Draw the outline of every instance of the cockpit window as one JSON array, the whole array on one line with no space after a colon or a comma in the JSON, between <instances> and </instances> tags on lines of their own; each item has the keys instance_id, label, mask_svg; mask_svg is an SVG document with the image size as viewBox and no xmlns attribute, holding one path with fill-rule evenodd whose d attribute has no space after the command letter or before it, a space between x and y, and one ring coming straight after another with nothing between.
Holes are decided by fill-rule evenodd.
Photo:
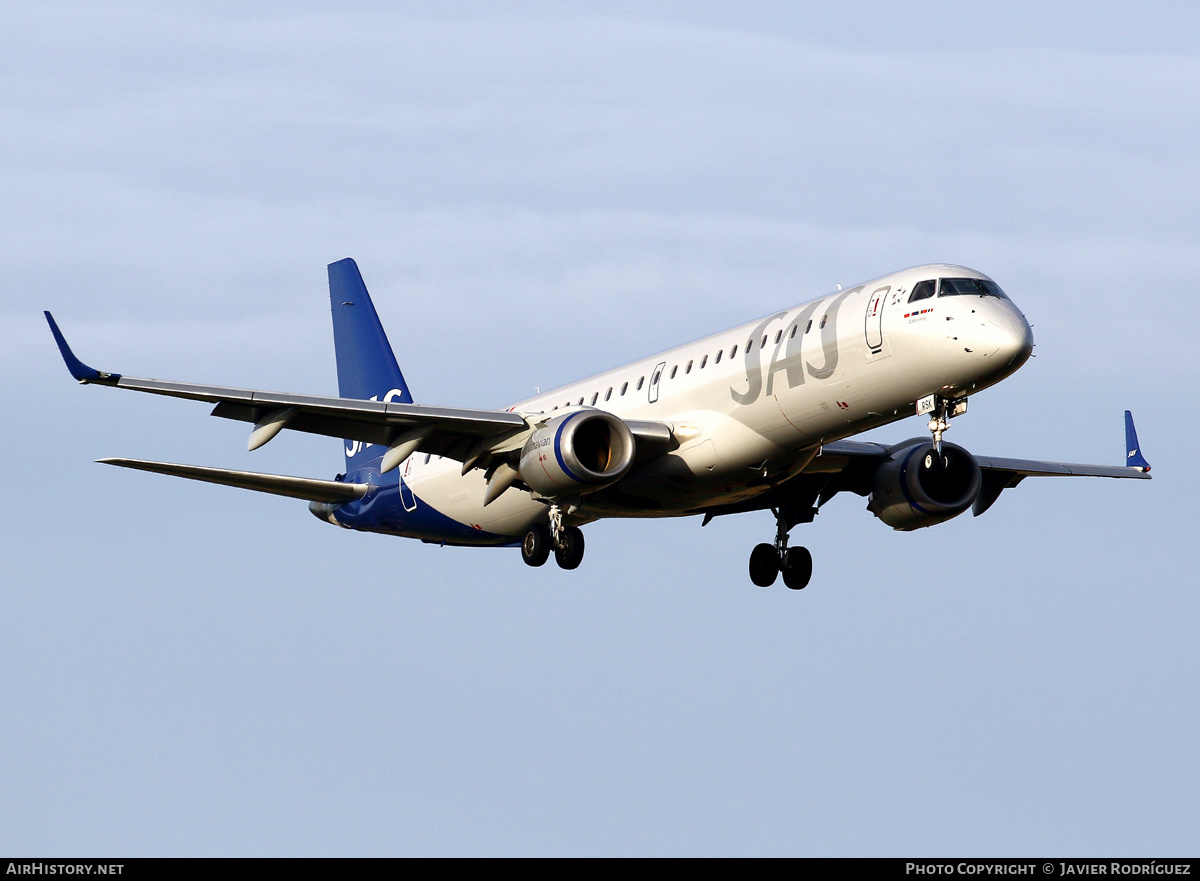
<instances>
[{"instance_id":1,"label":"cockpit window","mask_svg":"<svg viewBox=\"0 0 1200 881\"><path fill-rule=\"evenodd\" d=\"M1007 299L1006 295L998 285L990 280L970 278L941 278L938 296L972 295L981 296L990 296Z\"/></svg>"},{"instance_id":2,"label":"cockpit window","mask_svg":"<svg viewBox=\"0 0 1200 881\"><path fill-rule=\"evenodd\" d=\"M936 289L936 281L931 279L921 281L915 284L908 299L909 303L928 298L933 297Z\"/></svg>"}]
</instances>

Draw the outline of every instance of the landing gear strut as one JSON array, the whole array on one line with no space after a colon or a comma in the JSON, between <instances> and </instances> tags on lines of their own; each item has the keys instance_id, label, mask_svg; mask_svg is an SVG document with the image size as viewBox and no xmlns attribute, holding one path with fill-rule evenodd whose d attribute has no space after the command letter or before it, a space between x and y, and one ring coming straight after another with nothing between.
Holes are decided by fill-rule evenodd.
<instances>
[{"instance_id":1,"label":"landing gear strut","mask_svg":"<svg viewBox=\"0 0 1200 881\"><path fill-rule=\"evenodd\" d=\"M521 548L523 561L528 565L537 567L545 564L552 550L559 568L571 571L580 565L584 552L584 535L578 527L563 525L562 512L558 505L551 505L549 513L548 526L537 522L528 528L523 538Z\"/></svg>"},{"instance_id":2,"label":"landing gear strut","mask_svg":"<svg viewBox=\"0 0 1200 881\"><path fill-rule=\"evenodd\" d=\"M941 445L944 432L950 428L950 402L944 399L940 399L938 408L931 417L928 427L932 435L933 446L937 456L941 458Z\"/></svg>"},{"instance_id":3,"label":"landing gear strut","mask_svg":"<svg viewBox=\"0 0 1200 881\"><path fill-rule=\"evenodd\" d=\"M777 533L773 544L762 543L756 546L750 555L749 572L751 580L756 586L769 587L774 583L778 575L782 573L785 586L793 590L800 590L808 585L812 574L812 556L805 547L788 548L788 532L795 522L789 522L789 518L780 510L772 509L777 521Z\"/></svg>"},{"instance_id":4,"label":"landing gear strut","mask_svg":"<svg viewBox=\"0 0 1200 881\"><path fill-rule=\"evenodd\" d=\"M950 419L954 416L963 415L967 410L967 398L950 399L941 397L930 396L918 404L918 414L922 413L921 407L930 407L924 412L931 412L931 416L928 426L932 436L934 450L938 457L942 456L941 448L943 435L950 427ZM935 402L931 405L927 403L931 398Z\"/></svg>"}]
</instances>

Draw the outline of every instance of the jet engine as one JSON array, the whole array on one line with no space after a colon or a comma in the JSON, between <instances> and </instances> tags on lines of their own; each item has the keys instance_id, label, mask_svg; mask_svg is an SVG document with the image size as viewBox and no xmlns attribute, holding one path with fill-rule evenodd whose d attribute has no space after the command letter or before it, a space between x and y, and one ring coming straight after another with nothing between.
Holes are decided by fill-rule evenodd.
<instances>
[{"instance_id":1,"label":"jet engine","mask_svg":"<svg viewBox=\"0 0 1200 881\"><path fill-rule=\"evenodd\" d=\"M925 441L893 451L890 457L876 470L868 509L886 524L898 530L906 531L941 523L960 514L973 504L981 491L982 479L980 467L968 451L954 444L942 442L940 457L931 442Z\"/></svg>"},{"instance_id":2,"label":"jet engine","mask_svg":"<svg viewBox=\"0 0 1200 881\"><path fill-rule=\"evenodd\" d=\"M556 417L532 434L521 450L519 468L521 480L537 495L552 498L594 491L614 483L628 472L634 460L635 440L628 426L616 416L599 410L583 410Z\"/></svg>"}]
</instances>

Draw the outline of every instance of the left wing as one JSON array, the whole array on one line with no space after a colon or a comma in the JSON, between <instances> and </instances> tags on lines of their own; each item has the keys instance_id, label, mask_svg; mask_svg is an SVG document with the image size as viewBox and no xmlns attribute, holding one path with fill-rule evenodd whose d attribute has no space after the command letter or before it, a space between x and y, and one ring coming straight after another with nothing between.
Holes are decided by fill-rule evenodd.
<instances>
[{"instance_id":1,"label":"left wing","mask_svg":"<svg viewBox=\"0 0 1200 881\"><path fill-rule=\"evenodd\" d=\"M432 407L419 405L281 393L140 378L99 371L84 364L72 352L49 311L44 313L70 374L81 383L105 385L215 404L212 415L256 424L250 443L251 450L262 445L284 428L386 446L408 434L420 434L419 448L425 452L465 461L478 446L496 444L530 428L525 418L513 412Z\"/></svg>"},{"instance_id":2,"label":"left wing","mask_svg":"<svg viewBox=\"0 0 1200 881\"><path fill-rule=\"evenodd\" d=\"M247 446L253 451L273 438L284 428L389 447L380 470L387 472L415 450L464 462L464 472L487 459L482 454L511 447L535 426L516 412L435 407L394 402L292 394L131 377L97 370L81 362L73 353L49 311L44 314L70 373L81 384L97 384L216 404L211 415L255 424ZM663 453L674 439L669 424L640 420L623 420L637 441L639 460Z\"/></svg>"}]
</instances>

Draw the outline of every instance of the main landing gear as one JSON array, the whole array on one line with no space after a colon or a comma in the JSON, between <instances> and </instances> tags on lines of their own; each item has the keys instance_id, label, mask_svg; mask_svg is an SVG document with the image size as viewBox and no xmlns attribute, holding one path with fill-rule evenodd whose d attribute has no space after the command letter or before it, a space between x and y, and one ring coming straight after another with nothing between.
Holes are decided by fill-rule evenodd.
<instances>
[{"instance_id":1,"label":"main landing gear","mask_svg":"<svg viewBox=\"0 0 1200 881\"><path fill-rule=\"evenodd\" d=\"M770 587L781 573L784 583L789 589L800 590L808 585L812 574L812 556L805 547L788 548L788 533L792 525L780 511L773 509L777 520L777 532L774 544L761 543L752 550L749 562L749 572L752 583L760 587Z\"/></svg>"},{"instance_id":2,"label":"main landing gear","mask_svg":"<svg viewBox=\"0 0 1200 881\"><path fill-rule=\"evenodd\" d=\"M550 507L549 526L537 522L527 530L523 538L521 548L522 558L527 565L536 567L545 564L552 550L559 567L566 570L572 570L578 567L582 561L585 546L583 532L577 527L563 525L561 511L556 504Z\"/></svg>"}]
</instances>

